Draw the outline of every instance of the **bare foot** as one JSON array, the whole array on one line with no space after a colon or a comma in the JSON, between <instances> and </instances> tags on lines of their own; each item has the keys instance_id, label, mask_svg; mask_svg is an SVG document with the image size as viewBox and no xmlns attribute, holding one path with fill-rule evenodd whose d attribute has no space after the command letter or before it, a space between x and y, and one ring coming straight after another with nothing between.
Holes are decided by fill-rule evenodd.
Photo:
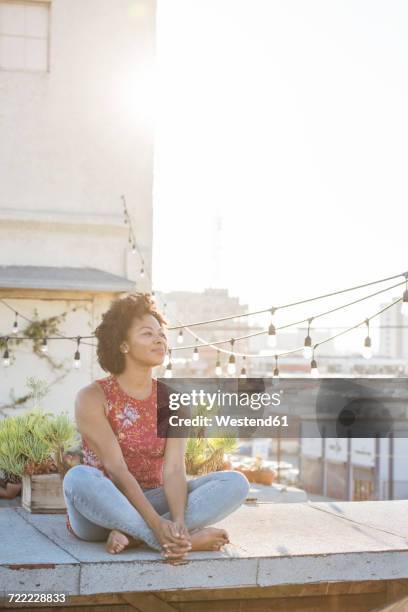
<instances>
[{"instance_id":1,"label":"bare foot","mask_svg":"<svg viewBox=\"0 0 408 612\"><path fill-rule=\"evenodd\" d=\"M199 550L220 550L225 544L229 543L229 538L226 530L212 527L206 527L192 534L191 533L192 551Z\"/></svg>"},{"instance_id":2,"label":"bare foot","mask_svg":"<svg viewBox=\"0 0 408 612\"><path fill-rule=\"evenodd\" d=\"M109 553L114 554L121 552L124 548L129 547L138 546L144 542L142 540L138 540L130 536L127 536L118 530L114 529L110 532L106 544L106 548Z\"/></svg>"},{"instance_id":3,"label":"bare foot","mask_svg":"<svg viewBox=\"0 0 408 612\"><path fill-rule=\"evenodd\" d=\"M168 552L167 559L170 555L174 558L183 558L186 553L190 551L197 551L220 550L222 546L230 542L226 530L212 527L205 527L191 534L191 549L182 548L176 544L170 545L166 548Z\"/></svg>"}]
</instances>

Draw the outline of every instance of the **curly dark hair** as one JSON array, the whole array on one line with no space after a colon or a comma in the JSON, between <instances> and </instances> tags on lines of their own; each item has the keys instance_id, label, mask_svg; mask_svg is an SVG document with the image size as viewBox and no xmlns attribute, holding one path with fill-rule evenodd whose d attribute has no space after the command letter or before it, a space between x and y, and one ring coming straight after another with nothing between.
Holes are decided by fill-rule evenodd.
<instances>
[{"instance_id":1,"label":"curly dark hair","mask_svg":"<svg viewBox=\"0 0 408 612\"><path fill-rule=\"evenodd\" d=\"M95 334L97 338L97 355L98 361L102 369L112 374L119 374L123 372L125 368L125 356L120 350L120 346L126 338L127 333L135 318L141 318L148 313L154 316L161 325L167 325L168 323L164 316L158 311L155 303L150 293L142 293L138 292L115 300L111 303L109 310L104 313L102 317L102 321L96 329Z\"/></svg>"}]
</instances>

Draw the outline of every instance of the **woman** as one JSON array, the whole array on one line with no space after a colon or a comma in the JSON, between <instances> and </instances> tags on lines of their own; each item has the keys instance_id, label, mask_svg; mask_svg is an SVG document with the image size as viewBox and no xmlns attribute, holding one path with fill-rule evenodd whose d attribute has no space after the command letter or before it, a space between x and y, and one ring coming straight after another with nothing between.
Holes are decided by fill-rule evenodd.
<instances>
[{"instance_id":1,"label":"woman","mask_svg":"<svg viewBox=\"0 0 408 612\"><path fill-rule=\"evenodd\" d=\"M80 390L76 398L75 417L82 439L84 464L72 467L65 475L63 486L67 510L67 527L75 536L88 541L106 541L107 550L112 554L120 552L127 546L144 542L168 559L182 559L189 550L218 550L229 541L227 532L221 529L206 527L222 519L238 508L245 501L249 487L248 479L239 472L230 470L216 472L187 481L184 460L186 439L157 437L157 380L152 377L152 368L162 364L167 350L167 340L164 326L168 323L159 312L149 294L138 293L114 301L96 330L98 362L109 375Z\"/></svg>"}]
</instances>

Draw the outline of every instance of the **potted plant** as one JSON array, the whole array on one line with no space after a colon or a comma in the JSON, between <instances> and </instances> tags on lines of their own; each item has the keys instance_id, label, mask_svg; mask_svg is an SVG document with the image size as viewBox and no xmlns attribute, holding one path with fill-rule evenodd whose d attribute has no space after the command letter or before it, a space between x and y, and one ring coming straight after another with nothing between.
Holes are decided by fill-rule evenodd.
<instances>
[{"instance_id":1,"label":"potted plant","mask_svg":"<svg viewBox=\"0 0 408 612\"><path fill-rule=\"evenodd\" d=\"M187 440L185 457L186 473L192 477L226 469L231 469L231 463L225 460L225 453L231 453L237 448L237 441L236 437L227 432L223 437L217 438L205 438L206 427L195 428L195 435ZM207 411L206 404L198 405L193 416L201 415L205 415ZM216 412L217 408L213 411Z\"/></svg>"},{"instance_id":2,"label":"potted plant","mask_svg":"<svg viewBox=\"0 0 408 612\"><path fill-rule=\"evenodd\" d=\"M66 414L55 415L46 413L37 407L19 416L7 417L0 422L0 468L9 474L22 479L22 504L25 509L33 513L65 513L66 509L62 488L62 479L66 472L72 465L70 461L66 460L65 450L77 442L77 433L75 427ZM38 398L39 384L31 378L29 382Z\"/></svg>"},{"instance_id":3,"label":"potted plant","mask_svg":"<svg viewBox=\"0 0 408 612\"><path fill-rule=\"evenodd\" d=\"M262 466L262 458L259 456L257 456L252 464L249 468L242 465L239 465L236 469L244 474L247 478L249 482L267 485L271 485L275 479L276 475L275 471L269 468Z\"/></svg>"},{"instance_id":4,"label":"potted plant","mask_svg":"<svg viewBox=\"0 0 408 612\"><path fill-rule=\"evenodd\" d=\"M0 499L13 499L19 495L20 495L22 486L20 477L10 474L4 470L0 468Z\"/></svg>"},{"instance_id":5,"label":"potted plant","mask_svg":"<svg viewBox=\"0 0 408 612\"><path fill-rule=\"evenodd\" d=\"M228 436L220 438L198 438L192 437L187 440L185 459L186 469L186 473L191 476L207 474L214 471L218 471L226 469L231 469L231 463L225 460L225 453L230 453L234 451L237 445L236 439Z\"/></svg>"}]
</instances>

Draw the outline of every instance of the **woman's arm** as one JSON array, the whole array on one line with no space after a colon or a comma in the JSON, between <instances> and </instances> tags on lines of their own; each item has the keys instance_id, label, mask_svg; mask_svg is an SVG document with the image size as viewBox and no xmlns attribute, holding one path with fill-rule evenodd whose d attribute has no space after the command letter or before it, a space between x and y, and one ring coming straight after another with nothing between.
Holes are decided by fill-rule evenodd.
<instances>
[{"instance_id":1,"label":"woman's arm","mask_svg":"<svg viewBox=\"0 0 408 612\"><path fill-rule=\"evenodd\" d=\"M154 532L162 545L169 542L181 543L181 539L173 535L173 524L160 516L145 495L137 480L130 472L124 459L121 448L106 416L104 408L105 395L96 382L78 392L75 408L75 416L79 431L86 439L91 449L98 457L115 486L122 492L141 515Z\"/></svg>"},{"instance_id":2,"label":"woman's arm","mask_svg":"<svg viewBox=\"0 0 408 612\"><path fill-rule=\"evenodd\" d=\"M184 523L184 516L187 499L187 484L185 466L185 460L186 438L168 438L166 442L163 471L163 482L164 490L173 521Z\"/></svg>"}]
</instances>

